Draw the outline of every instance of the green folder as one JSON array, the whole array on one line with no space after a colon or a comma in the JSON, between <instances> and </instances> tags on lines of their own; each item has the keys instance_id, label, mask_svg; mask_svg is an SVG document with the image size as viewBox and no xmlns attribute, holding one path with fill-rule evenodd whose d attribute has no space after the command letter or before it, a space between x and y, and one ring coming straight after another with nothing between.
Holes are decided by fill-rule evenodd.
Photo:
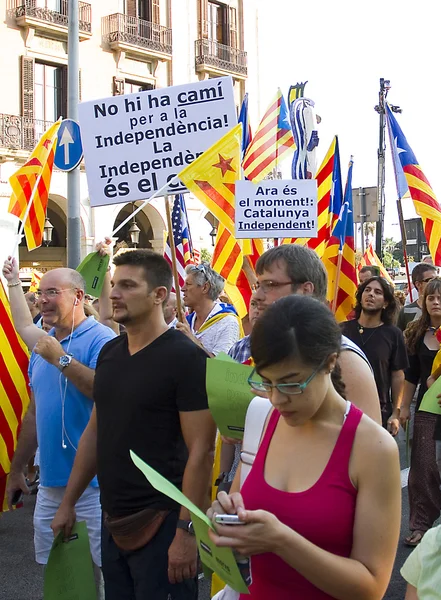
<instances>
[{"instance_id":1,"label":"green folder","mask_svg":"<svg viewBox=\"0 0 441 600\"><path fill-rule=\"evenodd\" d=\"M441 413L441 408L438 403L437 395L441 395L441 377L439 377L427 391L424 395L420 404L419 411L427 412L440 415Z\"/></svg>"},{"instance_id":2,"label":"green folder","mask_svg":"<svg viewBox=\"0 0 441 600\"><path fill-rule=\"evenodd\" d=\"M71 535L67 541L63 540L63 535L61 531L54 540L44 575L44 600L97 600L96 588L91 554L87 529L85 522L77 522L73 527Z\"/></svg>"},{"instance_id":3,"label":"green folder","mask_svg":"<svg viewBox=\"0 0 441 600\"><path fill-rule=\"evenodd\" d=\"M208 530L210 529L214 530L212 523L204 513L195 505L179 490L175 486L147 464L132 451L129 452L134 463L142 472L153 487L173 500L188 509L191 514L193 525L195 532L200 557L205 566L212 571L216 572L219 577L238 592L248 594L248 589L241 574L232 550L226 547L216 547L209 537Z\"/></svg>"},{"instance_id":4,"label":"green folder","mask_svg":"<svg viewBox=\"0 0 441 600\"><path fill-rule=\"evenodd\" d=\"M110 259L109 255L102 256L99 252L92 252L86 256L76 270L82 275L86 283L85 293L95 297L100 297L105 275L106 274Z\"/></svg>"},{"instance_id":5,"label":"green folder","mask_svg":"<svg viewBox=\"0 0 441 600\"><path fill-rule=\"evenodd\" d=\"M255 394L251 389L247 381L253 370L253 367L238 363L226 355L219 354L218 357L207 359L206 376L206 388L209 406L212 415L221 434L229 438L243 439L246 413L249 405ZM257 374L253 378L260 380Z\"/></svg>"}]
</instances>

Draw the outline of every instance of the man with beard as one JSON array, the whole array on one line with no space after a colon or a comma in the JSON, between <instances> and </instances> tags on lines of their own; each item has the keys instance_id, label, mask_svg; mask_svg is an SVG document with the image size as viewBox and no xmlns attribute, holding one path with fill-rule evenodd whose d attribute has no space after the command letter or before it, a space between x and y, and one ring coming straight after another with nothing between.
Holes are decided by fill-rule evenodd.
<instances>
[{"instance_id":1,"label":"man with beard","mask_svg":"<svg viewBox=\"0 0 441 600\"><path fill-rule=\"evenodd\" d=\"M399 429L399 411L404 385L404 369L408 367L408 360L402 332L392 324L397 310L397 302L392 289L386 280L380 277L372 277L358 287L356 297L357 303L355 309L356 319L341 324L343 334L361 347L370 361L374 372L380 403L383 427L387 428L395 436Z\"/></svg>"},{"instance_id":2,"label":"man with beard","mask_svg":"<svg viewBox=\"0 0 441 600\"><path fill-rule=\"evenodd\" d=\"M54 535L62 529L67 537L75 520L75 503L90 480L97 472L100 485L104 524L102 532L102 561L107 600L195 600L197 596L197 547L188 511L152 487L130 458L130 449L184 492L186 496L202 509L206 508L213 457L215 425L209 411L205 388L206 352L185 336L165 323L163 309L171 289L172 273L167 261L153 251L140 249L121 253L114 258L115 269L110 297L113 305L113 320L125 326L127 335L120 336L105 346L99 356L96 369L94 392L95 407L88 425L80 441L77 455L64 498L52 524Z\"/></svg>"}]
</instances>

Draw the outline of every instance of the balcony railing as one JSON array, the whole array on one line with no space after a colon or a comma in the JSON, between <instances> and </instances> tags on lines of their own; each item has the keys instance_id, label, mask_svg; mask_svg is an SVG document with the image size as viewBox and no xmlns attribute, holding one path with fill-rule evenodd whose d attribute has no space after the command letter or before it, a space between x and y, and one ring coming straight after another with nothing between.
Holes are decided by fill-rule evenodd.
<instances>
[{"instance_id":1,"label":"balcony railing","mask_svg":"<svg viewBox=\"0 0 441 600\"><path fill-rule=\"evenodd\" d=\"M102 18L102 31L103 39L113 48L117 48L121 45L126 44L161 54L171 56L172 52L172 29L138 18L119 13L115 13Z\"/></svg>"},{"instance_id":2,"label":"balcony railing","mask_svg":"<svg viewBox=\"0 0 441 600\"><path fill-rule=\"evenodd\" d=\"M17 151L21 150L32 151L40 138L43 134L53 123L52 121L37 120L15 115L3 114L0 113L0 149L5 149Z\"/></svg>"},{"instance_id":3,"label":"balcony railing","mask_svg":"<svg viewBox=\"0 0 441 600\"><path fill-rule=\"evenodd\" d=\"M68 0L8 0L8 6L9 14L17 20L22 20L33 19L56 26L68 27ZM91 5L85 2L79 1L79 31L91 34L92 30L91 19Z\"/></svg>"},{"instance_id":4,"label":"balcony railing","mask_svg":"<svg viewBox=\"0 0 441 600\"><path fill-rule=\"evenodd\" d=\"M201 66L205 67L208 66L218 70L245 76L247 76L247 53L243 51L210 39L200 39L195 41L196 69L200 70Z\"/></svg>"}]
</instances>

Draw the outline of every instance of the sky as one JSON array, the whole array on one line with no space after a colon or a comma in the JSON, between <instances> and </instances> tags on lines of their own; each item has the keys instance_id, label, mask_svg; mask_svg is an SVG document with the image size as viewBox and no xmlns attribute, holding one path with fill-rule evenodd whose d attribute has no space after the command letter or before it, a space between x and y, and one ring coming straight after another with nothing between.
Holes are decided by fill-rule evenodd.
<instances>
[{"instance_id":1,"label":"sky","mask_svg":"<svg viewBox=\"0 0 441 600\"><path fill-rule=\"evenodd\" d=\"M315 101L316 113L320 115L318 159L319 165L336 133L339 137L342 175L346 170L350 155L354 155L353 187L377 185L377 155L379 135L379 116L373 108L378 103L379 81L381 77L392 82L387 101L401 107L404 112L396 117L437 197L441 200L441 174L438 144L441 138L440 113L438 107L441 98L439 25L437 0L381 0L319 0L304 2L297 0L272 0L273 11L269 12L267 0L255 0L262 6L259 21L259 42L261 109L265 110L277 88L281 88L286 97L290 84L308 80L304 95ZM396 189L387 136L385 236L400 240L396 207ZM416 216L410 199L403 201L404 218Z\"/></svg>"}]
</instances>

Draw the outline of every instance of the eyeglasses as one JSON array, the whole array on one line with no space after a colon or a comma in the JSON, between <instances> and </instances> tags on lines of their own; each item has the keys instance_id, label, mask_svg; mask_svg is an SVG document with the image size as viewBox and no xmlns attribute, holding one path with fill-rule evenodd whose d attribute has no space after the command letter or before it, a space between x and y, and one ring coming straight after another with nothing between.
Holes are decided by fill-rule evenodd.
<instances>
[{"instance_id":1,"label":"eyeglasses","mask_svg":"<svg viewBox=\"0 0 441 600\"><path fill-rule=\"evenodd\" d=\"M298 395L303 393L306 388L322 367L324 363L321 363L306 380L302 383L271 384L267 382L252 380L252 378L256 371L256 369L254 369L248 379L248 383L253 390L266 393L271 394L275 387L280 393L288 395Z\"/></svg>"},{"instance_id":2,"label":"eyeglasses","mask_svg":"<svg viewBox=\"0 0 441 600\"><path fill-rule=\"evenodd\" d=\"M289 285L293 285L295 282L291 280L286 282L278 282L270 280L260 282L256 282L253 286L253 291L256 291L260 289L266 294L272 290L285 286Z\"/></svg>"},{"instance_id":3,"label":"eyeglasses","mask_svg":"<svg viewBox=\"0 0 441 600\"><path fill-rule=\"evenodd\" d=\"M66 288L64 289L58 290L54 289L50 289L45 291L37 290L35 293L37 300L42 299L40 298L44 297L48 299L54 299L63 292L73 290L77 288Z\"/></svg>"},{"instance_id":4,"label":"eyeglasses","mask_svg":"<svg viewBox=\"0 0 441 600\"><path fill-rule=\"evenodd\" d=\"M419 281L424 283L428 283L434 279L436 277L427 277L427 278L420 280Z\"/></svg>"}]
</instances>

